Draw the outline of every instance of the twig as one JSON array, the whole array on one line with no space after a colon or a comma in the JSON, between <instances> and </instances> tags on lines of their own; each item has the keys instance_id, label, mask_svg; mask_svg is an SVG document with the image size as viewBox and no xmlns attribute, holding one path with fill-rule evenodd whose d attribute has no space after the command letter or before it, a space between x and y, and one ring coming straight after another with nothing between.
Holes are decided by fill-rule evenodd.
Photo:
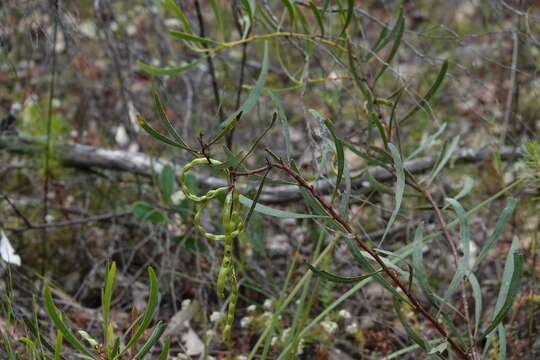
<instances>
[{"instance_id":1,"label":"twig","mask_svg":"<svg viewBox=\"0 0 540 360\"><path fill-rule=\"evenodd\" d=\"M49 92L47 120L47 127L46 138L44 182L43 187L42 219L45 223L48 213L48 200L47 200L49 188L50 157L51 149L52 119L52 111L55 86L57 57L56 50L59 17L58 0L52 0L53 16L54 25L53 28L53 40L51 49L52 51L51 78ZM41 232L42 254L44 258L48 258L47 234L45 230Z\"/></svg>"},{"instance_id":2,"label":"twig","mask_svg":"<svg viewBox=\"0 0 540 360\"><path fill-rule=\"evenodd\" d=\"M26 218L25 224L28 226L24 228L11 228L7 227L6 230L16 232L20 232L30 230L39 230L77 225L106 220L117 217L127 216L132 214L131 210L118 213L110 213L93 216L88 217L74 220L50 223L36 224L31 224Z\"/></svg>"},{"instance_id":3,"label":"twig","mask_svg":"<svg viewBox=\"0 0 540 360\"><path fill-rule=\"evenodd\" d=\"M217 79L215 74L215 70L212 58L210 56L206 58L208 63L214 97L216 103L216 107L218 111L220 123L225 120L225 116L221 102L219 92L219 88L217 83ZM197 17L199 25L199 33L202 38L205 38L205 29L199 2L198 0L194 0L195 10L196 8ZM204 48L208 48L207 44L203 43Z\"/></svg>"},{"instance_id":4,"label":"twig","mask_svg":"<svg viewBox=\"0 0 540 360\"><path fill-rule=\"evenodd\" d=\"M163 158L154 158L142 153L137 153L78 144L56 144L57 154L65 166L85 168L97 168L115 170L150 177L159 172L165 164L169 164L179 172L181 167L175 165ZM302 200L302 195L297 186L290 185L266 186L260 194L259 202L269 204L282 204ZM29 154L33 154L44 151L42 145L30 138L23 135L15 136L4 136L0 135L0 148L11 152ZM484 161L492 154L490 146L476 149L464 148L454 151L453 158L455 164L470 164ZM404 168L411 173L421 173L433 168L437 160L437 156L426 156L404 162ZM223 179L214 177L195 174L200 187L218 187L227 185ZM517 159L523 155L523 149L504 146L499 149L501 160L506 161ZM383 168L376 166L368 170L371 176L381 182L393 180L395 175ZM316 181L313 185L319 194L326 194L331 192L334 186L333 182L327 179ZM370 188L367 176L363 176L352 180L351 185L354 190Z\"/></svg>"},{"instance_id":5,"label":"twig","mask_svg":"<svg viewBox=\"0 0 540 360\"><path fill-rule=\"evenodd\" d=\"M447 341L462 359L471 359L466 352L458 343L454 341L442 326L420 303L404 283L402 283L395 272L388 268L380 256L358 235L354 232L352 228L336 211L331 205L325 202L312 185L308 183L298 174L290 168L282 163L274 163L269 166L278 168L286 172L298 182L298 186L302 187L309 191L314 198L325 208L329 215L343 227L348 233L352 235L360 248L368 253L379 265L382 269L391 279L395 285L399 287L410 301L416 310L422 314L437 330Z\"/></svg>"}]
</instances>

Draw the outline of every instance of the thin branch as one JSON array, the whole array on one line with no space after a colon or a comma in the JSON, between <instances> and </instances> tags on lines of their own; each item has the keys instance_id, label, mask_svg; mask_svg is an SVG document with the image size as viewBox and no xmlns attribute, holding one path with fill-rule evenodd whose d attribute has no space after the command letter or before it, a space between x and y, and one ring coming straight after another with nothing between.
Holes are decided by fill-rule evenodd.
<instances>
[{"instance_id":1,"label":"thin branch","mask_svg":"<svg viewBox=\"0 0 540 360\"><path fill-rule=\"evenodd\" d=\"M85 168L99 168L120 171L150 177L160 172L165 164L171 164L176 171L181 171L181 166L174 165L166 159L152 157L144 153L110 149L78 144L56 144L57 155L63 162L65 166ZM296 185L278 185L276 186L266 186L261 193L259 202L269 204L283 204L303 200L302 194ZM16 153L33 154L43 151L43 146L36 141L23 135L17 136L0 134L0 149ZM477 149L471 149L465 148L455 151L452 158L455 164L471 164L487 161L494 150L490 146ZM427 156L404 162L404 168L411 173L421 173L432 169L437 161L437 156ZM208 188L226 186L226 182L221 178L195 174L200 186ZM501 160L506 161L513 160L521 157L524 151L520 148L504 146L499 148ZM368 170L371 176L381 182L390 181L395 178L392 173L381 167L375 166ZM332 191L334 184L331 180L323 179L313 183L314 187L319 194L327 194ZM352 190L369 189L370 185L366 175L352 180Z\"/></svg>"}]
</instances>

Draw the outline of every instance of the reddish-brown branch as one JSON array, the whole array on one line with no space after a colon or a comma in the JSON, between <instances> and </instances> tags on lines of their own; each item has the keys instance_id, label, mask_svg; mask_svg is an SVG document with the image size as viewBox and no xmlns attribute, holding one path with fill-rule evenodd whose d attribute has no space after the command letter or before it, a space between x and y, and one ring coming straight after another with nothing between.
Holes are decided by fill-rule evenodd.
<instances>
[{"instance_id":1,"label":"reddish-brown branch","mask_svg":"<svg viewBox=\"0 0 540 360\"><path fill-rule=\"evenodd\" d=\"M360 237L356 234L346 220L341 217L332 206L323 200L312 185L308 183L297 173L289 167L282 163L274 163L263 168L252 170L258 172L262 171L270 166L283 170L297 181L298 185L308 190L311 194L328 212L331 217L341 225L349 233L354 236L355 240L360 248L368 253L381 267L384 272L388 275L395 285L399 287L410 301L414 307L416 311L420 312L437 330L448 342L451 346L459 355L462 359L471 359L467 353L458 343L454 341L443 327L420 303L404 283L399 279L397 274L388 267L380 256Z\"/></svg>"}]
</instances>

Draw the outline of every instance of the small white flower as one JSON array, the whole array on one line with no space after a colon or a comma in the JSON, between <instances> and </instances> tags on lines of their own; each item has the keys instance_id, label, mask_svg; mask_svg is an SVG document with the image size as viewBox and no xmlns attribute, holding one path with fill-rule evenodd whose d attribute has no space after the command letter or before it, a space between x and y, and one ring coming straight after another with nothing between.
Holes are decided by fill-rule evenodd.
<instances>
[{"instance_id":1,"label":"small white flower","mask_svg":"<svg viewBox=\"0 0 540 360\"><path fill-rule=\"evenodd\" d=\"M291 328L288 328L286 329L282 332L281 337L282 342L285 342L289 336L290 331L291 333Z\"/></svg>"},{"instance_id":2,"label":"small white flower","mask_svg":"<svg viewBox=\"0 0 540 360\"><path fill-rule=\"evenodd\" d=\"M182 310L186 310L189 306L191 304L191 300L190 299L187 299L183 300L181 304L181 308Z\"/></svg>"},{"instance_id":3,"label":"small white flower","mask_svg":"<svg viewBox=\"0 0 540 360\"><path fill-rule=\"evenodd\" d=\"M116 32L118 29L119 28L118 23L114 22L113 21L110 25L110 30L114 32Z\"/></svg>"},{"instance_id":4,"label":"small white flower","mask_svg":"<svg viewBox=\"0 0 540 360\"><path fill-rule=\"evenodd\" d=\"M303 338L299 341L296 353L296 355L301 355L303 353L305 345L305 341Z\"/></svg>"},{"instance_id":5,"label":"small white flower","mask_svg":"<svg viewBox=\"0 0 540 360\"><path fill-rule=\"evenodd\" d=\"M350 319L351 317L351 316L350 312L344 309L340 310L338 314L340 318L346 319Z\"/></svg>"},{"instance_id":6,"label":"small white flower","mask_svg":"<svg viewBox=\"0 0 540 360\"><path fill-rule=\"evenodd\" d=\"M45 222L48 224L52 223L54 221L54 217L51 215L46 215L45 218Z\"/></svg>"},{"instance_id":7,"label":"small white flower","mask_svg":"<svg viewBox=\"0 0 540 360\"><path fill-rule=\"evenodd\" d=\"M263 307L266 309L270 309L268 310L272 309L272 300L270 299L266 299L263 304Z\"/></svg>"},{"instance_id":8,"label":"small white flower","mask_svg":"<svg viewBox=\"0 0 540 360\"><path fill-rule=\"evenodd\" d=\"M346 328L346 332L351 334L355 334L358 330L358 326L356 322L353 322L353 323L347 326Z\"/></svg>"},{"instance_id":9,"label":"small white flower","mask_svg":"<svg viewBox=\"0 0 540 360\"><path fill-rule=\"evenodd\" d=\"M337 329L338 327L337 323L336 323L332 321L324 321L320 323L322 324L321 325L325 331L326 332L329 334L330 334L334 333Z\"/></svg>"},{"instance_id":10,"label":"small white flower","mask_svg":"<svg viewBox=\"0 0 540 360\"><path fill-rule=\"evenodd\" d=\"M210 321L212 322L216 322L222 319L223 315L222 313L215 311L210 315Z\"/></svg>"},{"instance_id":11,"label":"small white flower","mask_svg":"<svg viewBox=\"0 0 540 360\"><path fill-rule=\"evenodd\" d=\"M246 316L241 319L240 324L241 327L244 328L248 327L252 322L253 321L253 317L251 316Z\"/></svg>"},{"instance_id":12,"label":"small white flower","mask_svg":"<svg viewBox=\"0 0 540 360\"><path fill-rule=\"evenodd\" d=\"M182 201L186 198L184 193L182 192L184 191L179 190L171 195L171 201L172 201L174 205L179 205L181 201Z\"/></svg>"},{"instance_id":13,"label":"small white flower","mask_svg":"<svg viewBox=\"0 0 540 360\"><path fill-rule=\"evenodd\" d=\"M136 34L137 32L137 28L132 24L128 24L125 29L128 36L132 36Z\"/></svg>"},{"instance_id":14,"label":"small white flower","mask_svg":"<svg viewBox=\"0 0 540 360\"><path fill-rule=\"evenodd\" d=\"M169 19L165 19L164 22L165 26L169 28L173 27L180 28L182 27L182 23L178 19L174 18L167 18Z\"/></svg>"},{"instance_id":15,"label":"small white flower","mask_svg":"<svg viewBox=\"0 0 540 360\"><path fill-rule=\"evenodd\" d=\"M272 336L271 342L271 346L274 346L276 343L278 339L275 335L273 338Z\"/></svg>"},{"instance_id":16,"label":"small white flower","mask_svg":"<svg viewBox=\"0 0 540 360\"><path fill-rule=\"evenodd\" d=\"M247 309L246 309L248 313L254 313L256 310L256 306L254 305L250 305L250 307L249 305Z\"/></svg>"},{"instance_id":17,"label":"small white flower","mask_svg":"<svg viewBox=\"0 0 540 360\"><path fill-rule=\"evenodd\" d=\"M214 330L210 329L206 331L206 337L209 339L213 338L216 334L216 332Z\"/></svg>"}]
</instances>

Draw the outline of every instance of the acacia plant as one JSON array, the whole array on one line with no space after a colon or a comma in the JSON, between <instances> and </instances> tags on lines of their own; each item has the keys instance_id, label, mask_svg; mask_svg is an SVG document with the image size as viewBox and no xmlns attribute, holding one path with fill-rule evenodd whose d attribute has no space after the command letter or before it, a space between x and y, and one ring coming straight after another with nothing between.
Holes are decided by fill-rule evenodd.
<instances>
[{"instance_id":1,"label":"acacia plant","mask_svg":"<svg viewBox=\"0 0 540 360\"><path fill-rule=\"evenodd\" d=\"M406 26L404 12L398 9L395 20L372 39L361 26L352 1L324 1L321 7L312 2L284 0L270 4L246 0L235 10L240 37L220 31L226 12L218 2L211 1L216 28L205 33L199 18L199 34L191 20L173 0L165 0L167 7L180 21L182 28L168 31L169 35L181 41L198 58L189 64L170 68L158 68L139 62L140 69L156 76L177 76L208 61L220 127L211 134L181 136L169 119L157 93L155 103L160 122L166 133L139 116L139 125L156 139L192 156L177 176L185 197L195 205L192 215L181 214L186 222L191 222L203 237L224 244L223 257L218 271L216 293L223 299L228 286L228 311L222 325L224 341L229 339L234 327L234 317L242 275L237 264L243 256L233 255L235 243L248 241L246 231L254 214L313 222L321 239L331 239L323 250L321 246L307 265L307 271L291 291L288 287L289 278L277 303L272 321L268 322L251 351L250 358L261 352L262 359L271 351L273 334L281 327L279 314L295 306L292 300L314 275L322 280L352 286L311 320L293 321L292 330L276 352L278 360L293 357L303 340L337 306L373 280L383 287L393 299L395 315L414 344L403 352L421 349L430 358L478 359L497 343L499 353L504 353L506 333L503 321L519 289L523 260L516 237L508 254L495 309L488 314L482 306L483 289L475 273L499 239L515 208L516 201L509 197L494 230L475 257L471 256L469 218L480 209L523 183L524 179L512 183L467 211L460 202L471 190L470 185L453 197L439 198L441 194L432 194L433 186L457 147L457 139L447 143L427 176L419 175L410 165L444 136L445 126L419 144L417 138L404 135L419 117L428 117L450 67L448 62L442 62L429 85L418 94L402 81L392 65L397 59ZM231 106L234 101L223 99L212 58L242 49L241 62L245 64L248 45L261 53L257 80L253 84L241 82L238 97L245 91L244 101ZM423 221L417 221L414 242L387 247L384 241L393 230L406 208L420 205L431 211L438 225L428 231ZM364 235L364 225L358 221L358 211L369 211L371 192L389 193L393 200L393 208L378 243ZM425 264L424 249L435 244L448 249L453 274L448 283L434 285L430 280L433 270ZM291 118L304 118L307 142L313 156L309 166L299 166L297 156L293 152L289 124ZM358 268L364 272L361 276L343 277L329 271L332 249L341 242L345 243L352 259L351 272ZM196 167L209 169L218 181L198 194L189 184L186 173ZM278 197L304 201L305 211L282 210L262 204L275 202ZM332 83L347 84L326 98L311 99L311 88ZM241 136L249 130L251 118L256 111L268 120L268 126L258 135ZM222 209L221 225L213 223L218 233L211 233L203 217L210 206ZM300 96L303 106L286 109L282 102L285 96ZM148 218L164 220L157 209L139 209ZM336 98L346 98L350 112L336 111ZM276 137L277 123L281 126L279 141L270 141L276 146L264 146L269 136ZM346 131L358 134L355 138L342 135ZM165 167L162 175L165 179L172 168ZM267 192L267 183L280 191ZM241 143L234 138L251 139L250 143ZM304 293L298 306L306 306ZM391 187L381 180L393 180Z\"/></svg>"}]
</instances>

